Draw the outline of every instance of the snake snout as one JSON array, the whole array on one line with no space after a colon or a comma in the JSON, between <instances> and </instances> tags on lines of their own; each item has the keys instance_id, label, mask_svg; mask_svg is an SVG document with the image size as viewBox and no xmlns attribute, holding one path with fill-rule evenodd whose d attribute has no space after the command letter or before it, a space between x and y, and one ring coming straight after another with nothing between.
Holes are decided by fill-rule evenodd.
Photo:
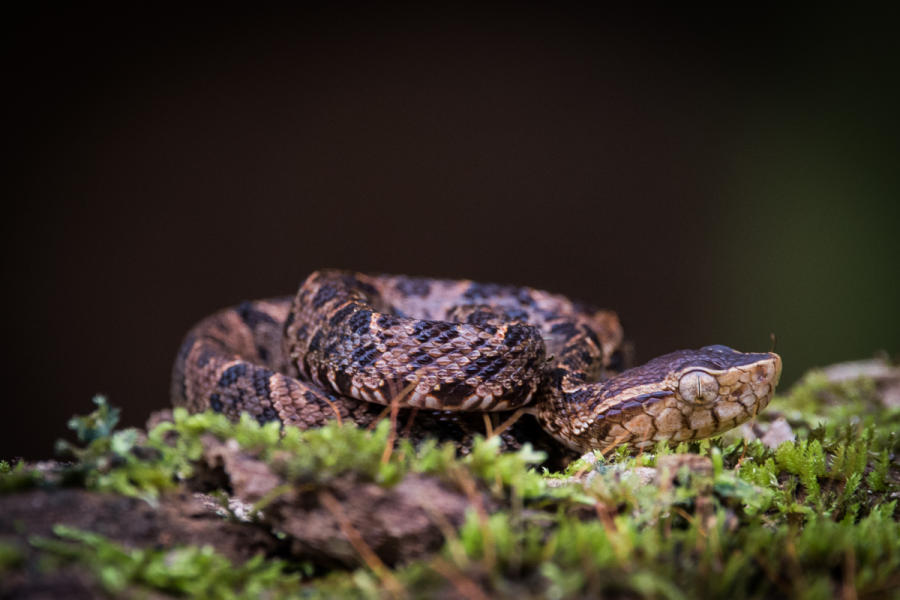
<instances>
[{"instance_id":1,"label":"snake snout","mask_svg":"<svg viewBox=\"0 0 900 600\"><path fill-rule=\"evenodd\" d=\"M718 397L715 410L718 416L730 418L739 416L739 422L749 419L768 404L781 375L782 365L781 357L773 353L760 353L755 355L747 355L753 357L754 361L736 365L715 374L718 382Z\"/></svg>"},{"instance_id":2,"label":"snake snout","mask_svg":"<svg viewBox=\"0 0 900 600\"><path fill-rule=\"evenodd\" d=\"M772 353L765 353L761 359L752 364L740 367L739 381L741 382L746 393L752 392L758 399L767 402L779 381L782 370L782 362L779 355Z\"/></svg>"},{"instance_id":3,"label":"snake snout","mask_svg":"<svg viewBox=\"0 0 900 600\"><path fill-rule=\"evenodd\" d=\"M742 353L732 350L727 353L723 350L715 349L724 356L722 362L716 369L697 363L685 369L677 381L677 393L687 410L691 410L692 429L696 429L696 425L706 426L705 420L701 417L706 414L721 424L733 425L750 419L768 404L781 375L782 367L781 357L774 353ZM708 347L700 351L707 352Z\"/></svg>"}]
</instances>

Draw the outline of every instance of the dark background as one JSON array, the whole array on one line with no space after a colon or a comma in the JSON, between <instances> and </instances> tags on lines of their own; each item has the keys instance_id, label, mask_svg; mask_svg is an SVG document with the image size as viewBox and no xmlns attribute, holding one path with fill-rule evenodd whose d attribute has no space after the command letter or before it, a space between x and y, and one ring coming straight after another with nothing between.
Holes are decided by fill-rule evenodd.
<instances>
[{"instance_id":1,"label":"dark background","mask_svg":"<svg viewBox=\"0 0 900 600\"><path fill-rule=\"evenodd\" d=\"M900 350L898 153L895 20L886 15L828 12L725 15L706 12L592 13L550 8L361 8L345 4L339 9L275 13L157 12L150 8L34 12L7 19L5 41L8 169L3 234L6 368L0 458L48 456L71 414L88 411L93 393L107 393L128 424L141 424L152 409L167 405L169 368L183 333L204 314L244 299L291 292L309 271L324 266L520 283L558 291L618 310L641 360L682 347L722 343L746 350L767 350L775 332L787 385L811 366Z\"/></svg>"}]
</instances>

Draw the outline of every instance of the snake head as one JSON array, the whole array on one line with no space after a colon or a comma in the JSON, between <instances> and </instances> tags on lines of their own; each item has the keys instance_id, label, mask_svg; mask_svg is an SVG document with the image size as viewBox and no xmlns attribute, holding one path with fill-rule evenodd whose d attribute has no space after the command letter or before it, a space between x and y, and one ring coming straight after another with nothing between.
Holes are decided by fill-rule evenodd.
<instances>
[{"instance_id":1,"label":"snake head","mask_svg":"<svg viewBox=\"0 0 900 600\"><path fill-rule=\"evenodd\" d=\"M682 350L658 357L641 366L626 371L602 384L603 393L593 407L593 419L582 424L584 428L566 441L571 446L583 450L590 448L607 448L626 443L634 447L647 447L663 440L681 441L710 437L730 429L752 418L769 403L782 371L781 357L774 353L743 353L718 344L694 350Z\"/></svg>"},{"instance_id":2,"label":"snake head","mask_svg":"<svg viewBox=\"0 0 900 600\"><path fill-rule=\"evenodd\" d=\"M766 404L779 380L782 368L781 356L773 353L743 353L721 345L703 347L699 350L674 353L673 368L669 382L677 381L677 389L673 383L668 384L684 404L700 407L707 407L723 402L738 401L746 408L751 408L764 399Z\"/></svg>"}]
</instances>

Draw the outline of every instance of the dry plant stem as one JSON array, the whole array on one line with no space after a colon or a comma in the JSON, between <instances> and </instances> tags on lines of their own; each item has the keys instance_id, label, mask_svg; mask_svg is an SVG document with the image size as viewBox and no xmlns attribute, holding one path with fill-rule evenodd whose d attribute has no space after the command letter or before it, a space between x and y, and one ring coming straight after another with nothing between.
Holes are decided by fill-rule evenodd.
<instances>
[{"instance_id":1,"label":"dry plant stem","mask_svg":"<svg viewBox=\"0 0 900 600\"><path fill-rule=\"evenodd\" d=\"M488 515L481 498L478 493L476 484L470 473L462 469L454 469L453 473L456 481L466 495L477 514L483 535L484 541L484 559L486 570L492 572L496 561L494 543L493 537L490 529Z\"/></svg>"},{"instance_id":2,"label":"dry plant stem","mask_svg":"<svg viewBox=\"0 0 900 600\"><path fill-rule=\"evenodd\" d=\"M327 398L321 398L326 402L334 413L336 417L336 421L338 425L342 425L342 419L338 408L332 401Z\"/></svg>"},{"instance_id":3,"label":"dry plant stem","mask_svg":"<svg viewBox=\"0 0 900 600\"><path fill-rule=\"evenodd\" d=\"M855 553L852 547L845 552L844 559L844 569L843 586L841 592L841 596L842 600L857 600L855 580L856 562L855 557Z\"/></svg>"},{"instance_id":4,"label":"dry plant stem","mask_svg":"<svg viewBox=\"0 0 900 600\"><path fill-rule=\"evenodd\" d=\"M366 564L378 577L393 597L398 598L406 597L404 588L384 563L364 540L359 532L351 523L339 501L330 493L324 490L319 492L318 497L321 504L330 512L337 522L344 536L351 544Z\"/></svg>"},{"instance_id":5,"label":"dry plant stem","mask_svg":"<svg viewBox=\"0 0 900 600\"><path fill-rule=\"evenodd\" d=\"M469 561L455 528L445 515L438 511L428 506L423 506L429 516L440 530L444 537L448 550L457 566L468 567Z\"/></svg>"},{"instance_id":6,"label":"dry plant stem","mask_svg":"<svg viewBox=\"0 0 900 600\"><path fill-rule=\"evenodd\" d=\"M526 408L519 408L512 415L489 434L488 437L499 435L516 423L521 416L530 411Z\"/></svg>"},{"instance_id":7,"label":"dry plant stem","mask_svg":"<svg viewBox=\"0 0 900 600\"><path fill-rule=\"evenodd\" d=\"M408 437L411 431L416 417L420 409L417 406L411 409L407 422L401 435L404 437Z\"/></svg>"},{"instance_id":8,"label":"dry plant stem","mask_svg":"<svg viewBox=\"0 0 900 600\"><path fill-rule=\"evenodd\" d=\"M391 405L387 405L370 424L365 428L369 431L373 431L382 420L387 417L391 409Z\"/></svg>"},{"instance_id":9,"label":"dry plant stem","mask_svg":"<svg viewBox=\"0 0 900 600\"><path fill-rule=\"evenodd\" d=\"M596 514L604 526L605 529L610 532L617 532L617 527L607 504L597 501L594 506Z\"/></svg>"},{"instance_id":10,"label":"dry plant stem","mask_svg":"<svg viewBox=\"0 0 900 600\"><path fill-rule=\"evenodd\" d=\"M390 430L381 459L382 464L386 464L390 459L392 453L395 440L397 436L397 418L401 401L418 385L418 379L410 383L398 394L393 397L389 406L390 412Z\"/></svg>"},{"instance_id":11,"label":"dry plant stem","mask_svg":"<svg viewBox=\"0 0 900 600\"><path fill-rule=\"evenodd\" d=\"M624 434L616 439L610 444L599 450L600 454L605 457L607 453L613 450L619 445L627 440L630 434Z\"/></svg>"},{"instance_id":12,"label":"dry plant stem","mask_svg":"<svg viewBox=\"0 0 900 600\"><path fill-rule=\"evenodd\" d=\"M460 595L460 596L469 600L489 600L489 598L480 588L476 582L466 576L452 565L441 558L437 558L431 562L431 567L437 572L446 578L454 587Z\"/></svg>"},{"instance_id":13,"label":"dry plant stem","mask_svg":"<svg viewBox=\"0 0 900 600\"><path fill-rule=\"evenodd\" d=\"M482 417L485 430L485 435L488 439L494 436L493 428L491 420L491 417L489 413L482 413Z\"/></svg>"},{"instance_id":14,"label":"dry plant stem","mask_svg":"<svg viewBox=\"0 0 900 600\"><path fill-rule=\"evenodd\" d=\"M734 469L737 470L740 468L745 458L747 450L747 442L745 438L742 448L742 452L735 465Z\"/></svg>"},{"instance_id":15,"label":"dry plant stem","mask_svg":"<svg viewBox=\"0 0 900 600\"><path fill-rule=\"evenodd\" d=\"M390 408L390 428L389 433L381 459L381 464L387 464L389 461L393 451L394 444L397 434L397 417L399 410L399 402L393 399Z\"/></svg>"}]
</instances>

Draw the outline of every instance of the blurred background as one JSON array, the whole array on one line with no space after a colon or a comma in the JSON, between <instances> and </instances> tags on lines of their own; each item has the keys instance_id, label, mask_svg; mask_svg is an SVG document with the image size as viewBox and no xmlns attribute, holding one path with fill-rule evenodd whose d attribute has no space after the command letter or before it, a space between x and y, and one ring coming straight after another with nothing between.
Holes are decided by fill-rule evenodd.
<instances>
[{"instance_id":1,"label":"blurred background","mask_svg":"<svg viewBox=\"0 0 900 600\"><path fill-rule=\"evenodd\" d=\"M900 351L900 280L897 54L893 19L860 11L730 15L669 9L644 15L515 6L488 8L357 7L346 5L285 14L254 12L226 15L195 9L120 8L112 12L78 7L16 15L6 22L7 146L12 150L2 229L6 315L2 325L7 354L0 458L49 456L70 415L90 411L92 394L106 393L129 425L141 425L152 409L167 406L170 366L184 332L204 315L244 299L291 293L308 272L324 266L525 284L560 292L617 310L641 361L675 349L721 342L748 351L769 350L771 332L784 359L784 387L812 366Z\"/></svg>"}]
</instances>

